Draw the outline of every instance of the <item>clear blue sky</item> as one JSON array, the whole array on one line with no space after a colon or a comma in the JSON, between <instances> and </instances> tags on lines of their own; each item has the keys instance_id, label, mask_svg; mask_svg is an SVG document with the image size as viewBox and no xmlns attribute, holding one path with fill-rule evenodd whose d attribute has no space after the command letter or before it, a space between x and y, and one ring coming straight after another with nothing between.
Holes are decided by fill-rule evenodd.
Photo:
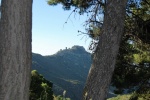
<instances>
[{"instance_id":1,"label":"clear blue sky","mask_svg":"<svg viewBox=\"0 0 150 100\"><path fill-rule=\"evenodd\" d=\"M61 49L65 49L67 47L69 48L73 46L73 45L77 45L84 46L86 50L88 50L89 42L90 42L90 38L87 38L87 40L85 36L82 40L82 37L85 35L77 35L81 33L76 32L79 30L84 31L84 29L83 25L85 20L86 20L86 16L79 16L77 13L75 17L73 13L66 24L64 24L66 21L71 12L72 11L65 11L63 10L61 5L55 6L49 6L46 1L47 0L33 0L33 15L32 36L32 52L37 53L44 55L50 55L55 53Z\"/></svg>"}]
</instances>

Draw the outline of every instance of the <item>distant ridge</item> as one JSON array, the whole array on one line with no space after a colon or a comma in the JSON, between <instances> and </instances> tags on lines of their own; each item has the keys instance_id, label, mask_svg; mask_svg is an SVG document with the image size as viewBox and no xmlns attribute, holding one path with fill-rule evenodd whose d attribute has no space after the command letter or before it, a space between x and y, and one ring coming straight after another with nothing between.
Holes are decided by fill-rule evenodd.
<instances>
[{"instance_id":1,"label":"distant ridge","mask_svg":"<svg viewBox=\"0 0 150 100\"><path fill-rule=\"evenodd\" d=\"M62 94L65 89L67 91L66 96L71 98L71 100L80 100L82 93L82 92L86 79L91 63L91 54L87 52L84 48L85 47L75 45L71 48L67 48L63 50L58 51L56 54L48 56L41 56L43 55L33 53L32 56L32 69L35 70L36 70L41 74L47 79L50 81L52 81L54 85L53 88L55 94L59 95Z\"/></svg>"}]
</instances>

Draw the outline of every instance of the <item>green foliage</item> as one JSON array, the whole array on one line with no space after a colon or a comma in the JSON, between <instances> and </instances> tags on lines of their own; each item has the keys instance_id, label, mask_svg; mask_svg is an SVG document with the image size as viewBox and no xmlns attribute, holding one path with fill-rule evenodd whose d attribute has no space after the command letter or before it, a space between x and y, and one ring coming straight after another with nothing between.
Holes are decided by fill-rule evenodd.
<instances>
[{"instance_id":1,"label":"green foliage","mask_svg":"<svg viewBox=\"0 0 150 100\"><path fill-rule=\"evenodd\" d=\"M127 95L118 95L117 97L113 97L106 100L130 100L128 99L132 96L129 94Z\"/></svg>"},{"instance_id":2,"label":"green foliage","mask_svg":"<svg viewBox=\"0 0 150 100\"><path fill-rule=\"evenodd\" d=\"M129 100L138 100L138 94L134 93L133 93L130 98Z\"/></svg>"},{"instance_id":3,"label":"green foliage","mask_svg":"<svg viewBox=\"0 0 150 100\"><path fill-rule=\"evenodd\" d=\"M101 31L101 27L99 27L95 25L90 25L90 26L87 30L87 32L92 39L96 39L97 41L97 39L100 35Z\"/></svg>"},{"instance_id":4,"label":"green foliage","mask_svg":"<svg viewBox=\"0 0 150 100\"><path fill-rule=\"evenodd\" d=\"M133 5L130 7L126 17L125 30L120 47L117 61L116 66L112 80L112 84L118 88L114 91L119 94L123 93L124 89L128 89L128 93L129 92L137 91L138 94L142 94L146 92L150 89L149 82L148 82L150 78L150 54L149 50L150 46L149 38L150 31L148 30L150 26L150 20L149 22L150 14L146 10L150 9L147 2L145 5L142 5L142 3L138 9L135 5ZM140 95L133 95L132 99L137 98L135 97ZM148 8L145 9L145 7L148 7ZM144 1L140 2L143 3Z\"/></svg>"},{"instance_id":5,"label":"green foliage","mask_svg":"<svg viewBox=\"0 0 150 100\"><path fill-rule=\"evenodd\" d=\"M150 94L146 93L148 94L141 94L131 93L133 94L120 95L116 96L118 97L113 97L106 100L150 100Z\"/></svg>"},{"instance_id":6,"label":"green foliage","mask_svg":"<svg viewBox=\"0 0 150 100\"><path fill-rule=\"evenodd\" d=\"M64 90L63 95L64 96L58 95L59 96L54 96L54 100L72 100L70 98L66 98L65 96L66 94L66 90Z\"/></svg>"},{"instance_id":7,"label":"green foliage","mask_svg":"<svg viewBox=\"0 0 150 100\"><path fill-rule=\"evenodd\" d=\"M150 91L144 94L141 94L137 97L142 98L144 99L142 100L149 100L150 98Z\"/></svg>"},{"instance_id":8,"label":"green foliage","mask_svg":"<svg viewBox=\"0 0 150 100\"><path fill-rule=\"evenodd\" d=\"M132 93L130 99L128 100L149 100L150 98L150 91L148 91L148 92L140 94L136 92Z\"/></svg>"},{"instance_id":9,"label":"green foliage","mask_svg":"<svg viewBox=\"0 0 150 100\"><path fill-rule=\"evenodd\" d=\"M82 0L48 0L48 4L50 5L54 5L61 4L63 5L64 9L69 10L70 10L71 6L76 7L80 9L80 11L84 12L87 8L90 8L88 7L92 5L90 3L93 1L91 0L86 1Z\"/></svg>"},{"instance_id":10,"label":"green foliage","mask_svg":"<svg viewBox=\"0 0 150 100\"><path fill-rule=\"evenodd\" d=\"M30 100L53 100L53 94L52 87L52 83L48 81L41 75L40 76L36 70L33 70L31 73L31 77L30 92Z\"/></svg>"},{"instance_id":11,"label":"green foliage","mask_svg":"<svg viewBox=\"0 0 150 100\"><path fill-rule=\"evenodd\" d=\"M132 91L137 90L137 87L136 89L132 89L136 86L140 87L145 84L146 85L149 79L150 75L150 68L149 63L150 65L150 61L149 57L150 57L148 49L145 49L145 50L132 46L135 48L133 48L130 46L132 44L129 44L126 42L122 42L119 53L117 62L116 64L116 68L115 68L113 77L112 81L113 85L117 87L118 88L116 92L122 93L121 92L122 90L126 88L130 89ZM142 83L144 84L141 84ZM141 88L140 89L141 91Z\"/></svg>"},{"instance_id":12,"label":"green foliage","mask_svg":"<svg viewBox=\"0 0 150 100\"><path fill-rule=\"evenodd\" d=\"M142 41L142 42L147 43L149 44L150 42L149 37L150 39L150 9L149 11L150 7L150 1L148 0L141 0L140 4L136 6L137 5L128 8L128 12L126 18L127 19L126 22L126 31L130 31L131 35L132 33L132 38L136 38L137 41L137 38ZM140 41L139 42L140 44Z\"/></svg>"},{"instance_id":13,"label":"green foliage","mask_svg":"<svg viewBox=\"0 0 150 100\"><path fill-rule=\"evenodd\" d=\"M60 95L56 96L54 96L54 100L72 100L70 98L66 98Z\"/></svg>"}]
</instances>

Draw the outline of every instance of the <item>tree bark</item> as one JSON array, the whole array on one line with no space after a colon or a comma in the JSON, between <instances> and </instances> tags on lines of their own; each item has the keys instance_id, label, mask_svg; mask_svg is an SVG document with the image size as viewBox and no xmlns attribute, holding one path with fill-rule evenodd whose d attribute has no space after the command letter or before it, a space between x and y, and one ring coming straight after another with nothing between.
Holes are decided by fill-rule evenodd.
<instances>
[{"instance_id":1,"label":"tree bark","mask_svg":"<svg viewBox=\"0 0 150 100\"><path fill-rule=\"evenodd\" d=\"M83 95L83 100L106 100L107 96L108 89L110 84L112 75L113 73L117 55L120 43L124 28L125 12L126 8L127 0L107 0L104 17L104 21L102 29L102 33L99 38L99 42L93 58L93 63L91 66L87 80L84 90Z\"/></svg>"},{"instance_id":2,"label":"tree bark","mask_svg":"<svg viewBox=\"0 0 150 100\"><path fill-rule=\"evenodd\" d=\"M30 76L31 70L30 72L31 62L31 39L32 19L32 0L2 0L1 4L1 11L0 30L0 100L29 100L29 92L30 80Z\"/></svg>"}]
</instances>

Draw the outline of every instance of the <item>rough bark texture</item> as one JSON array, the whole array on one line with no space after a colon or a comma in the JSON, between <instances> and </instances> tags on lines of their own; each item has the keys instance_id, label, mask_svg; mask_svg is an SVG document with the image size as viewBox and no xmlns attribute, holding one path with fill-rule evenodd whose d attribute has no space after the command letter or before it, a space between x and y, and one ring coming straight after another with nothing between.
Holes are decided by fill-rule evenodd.
<instances>
[{"instance_id":1,"label":"rough bark texture","mask_svg":"<svg viewBox=\"0 0 150 100\"><path fill-rule=\"evenodd\" d=\"M0 27L0 100L29 100L29 95L30 77L31 57L31 38L32 18L32 0L2 0L1 4L2 4L1 14Z\"/></svg>"},{"instance_id":2,"label":"rough bark texture","mask_svg":"<svg viewBox=\"0 0 150 100\"><path fill-rule=\"evenodd\" d=\"M124 23L125 15L125 11L127 0L107 0L107 2L105 10L104 22L102 30L102 35L100 35L99 40L99 42L93 58L93 63L90 70L84 90L83 96L83 100L106 100L108 90L111 79L113 73L117 55L121 39L121 37L123 33Z\"/></svg>"}]
</instances>

